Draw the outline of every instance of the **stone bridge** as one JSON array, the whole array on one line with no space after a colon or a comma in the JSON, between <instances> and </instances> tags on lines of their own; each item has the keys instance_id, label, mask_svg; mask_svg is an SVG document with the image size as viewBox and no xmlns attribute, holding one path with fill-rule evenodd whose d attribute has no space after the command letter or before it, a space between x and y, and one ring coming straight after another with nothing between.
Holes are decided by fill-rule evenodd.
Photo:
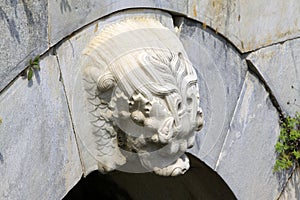
<instances>
[{"instance_id":1,"label":"stone bridge","mask_svg":"<svg viewBox=\"0 0 300 200\"><path fill-rule=\"evenodd\" d=\"M78 69L76 63L88 41L110 22L130 15L153 17L170 29L175 30L197 72L200 89L200 102L205 118L205 126L197 135L195 145L189 151L218 173L228 185L238 199L299 199L299 170L292 170L287 173L274 173L273 168L276 158L274 146L280 133L279 118L283 114L294 115L300 108L300 1L269 0L265 1L255 0L248 3L235 0L165 0L133 0L123 1L105 0L101 1L91 0L22 1L1 1L0 6L0 53L0 199L62 199L67 193L81 178L83 171L76 138L76 125L73 118L77 111L73 109L75 80ZM40 54L40 71L35 71L32 79L28 81L24 75L30 59Z\"/></svg>"}]
</instances>

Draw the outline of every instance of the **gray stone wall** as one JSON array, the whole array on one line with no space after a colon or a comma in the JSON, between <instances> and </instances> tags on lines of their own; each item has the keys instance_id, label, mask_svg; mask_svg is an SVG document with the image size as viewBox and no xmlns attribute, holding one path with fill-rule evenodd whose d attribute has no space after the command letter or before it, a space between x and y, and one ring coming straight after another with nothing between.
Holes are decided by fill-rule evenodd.
<instances>
[{"instance_id":1,"label":"gray stone wall","mask_svg":"<svg viewBox=\"0 0 300 200\"><path fill-rule=\"evenodd\" d=\"M292 171L287 174L276 174L272 171L276 156L274 148L279 132L279 114L285 113L291 115L300 110L300 2L275 0L271 1L253 1L249 4L234 0L227 1L195 0L166 1L146 0L117 1L109 0L102 1L88 0L23 1L0 1L0 8L0 133L0 199L61 199L75 185L82 175L82 168L75 135L76 128L73 119L74 78L77 72L76 61L85 45L105 24L116 18L135 13L154 15L170 28L176 27L179 31L179 36L198 74L200 86L201 103L205 116L205 126L197 136L196 145L189 151L205 162L222 177L232 190L238 199L299 199L299 171ZM19 75L28 65L29 59L41 54L41 69L30 82ZM134 11L124 9L139 9Z\"/></svg>"}]
</instances>

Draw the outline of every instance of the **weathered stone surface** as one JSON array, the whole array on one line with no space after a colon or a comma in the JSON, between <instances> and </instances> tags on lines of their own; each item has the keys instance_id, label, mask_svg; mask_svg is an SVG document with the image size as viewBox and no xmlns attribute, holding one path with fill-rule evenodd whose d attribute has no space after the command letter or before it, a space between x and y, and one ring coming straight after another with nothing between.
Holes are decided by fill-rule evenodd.
<instances>
[{"instance_id":1,"label":"weathered stone surface","mask_svg":"<svg viewBox=\"0 0 300 200\"><path fill-rule=\"evenodd\" d=\"M282 110L287 114L293 116L295 115L296 111L300 111L300 39L296 39L294 40L288 41L282 44L274 45L270 47L264 48L258 51L252 53L246 58L252 63L255 70L259 72L267 84L270 88L273 94L277 100Z\"/></svg>"},{"instance_id":2,"label":"weathered stone surface","mask_svg":"<svg viewBox=\"0 0 300 200\"><path fill-rule=\"evenodd\" d=\"M85 25L90 23L100 18L118 11L131 8L159 8L177 12L182 13L186 13L187 7L186 0L173 1L167 0L168 1L145 0L120 1L110 0L104 0L100 1L96 0L88 0L84 1L78 0L61 0L55 1L49 0L49 15L50 23L49 22L50 29L50 42L52 46L54 44L66 36L77 30Z\"/></svg>"},{"instance_id":3,"label":"weathered stone surface","mask_svg":"<svg viewBox=\"0 0 300 200\"><path fill-rule=\"evenodd\" d=\"M300 36L300 15L299 17L300 4L298 0L288 1L275 0L271 2L265 1L259 1L251 2L251 7L248 3L235 0L226 1L220 0L193 0L189 1L185 0L175 1L140 0L126 1L111 1L107 0L99 2L95 0L79 1L60 0L58 1L49 1L50 19L50 38L51 44L55 43L79 28L95 20L114 12L130 8L152 8L165 10L187 16L204 23L204 26L208 25L217 31L221 33L231 41L243 52L250 51L268 45Z\"/></svg>"},{"instance_id":4,"label":"weathered stone surface","mask_svg":"<svg viewBox=\"0 0 300 200\"><path fill-rule=\"evenodd\" d=\"M263 1L252 2L250 7L247 3L235 0L227 1L194 0L190 1L185 0L175 1L158 1L154 0L114 1L107 0L103 1L90 0L86 1L75 1L65 0L49 1L43 0L41 1L4 1L0 3L1 31L1 42L0 77L1 81L0 86L0 91L24 69L30 58L43 53L48 49L48 40L52 46L75 31L100 18L120 10L136 8L150 8L166 10L175 13L193 18L204 23L204 28L207 24L214 29L221 33L238 47L240 51L245 52L260 48L261 47L300 36L300 21L299 16L300 4L297 0L286 2L287 1L276 0L271 3L267 1Z\"/></svg>"},{"instance_id":5,"label":"weathered stone surface","mask_svg":"<svg viewBox=\"0 0 300 200\"><path fill-rule=\"evenodd\" d=\"M48 45L47 26L47 15L48 13L46 0L36 1L26 1L1 1L0 4L0 54L0 91L22 71L28 63L30 59L40 54L46 50Z\"/></svg>"},{"instance_id":6,"label":"weathered stone surface","mask_svg":"<svg viewBox=\"0 0 300 200\"><path fill-rule=\"evenodd\" d=\"M6 1L0 2L0 53L0 91L24 69L30 58L42 53L48 48L48 41L52 46L75 31L82 28L93 21L117 11L130 8L157 8L185 15L204 23L200 25L194 21L186 20L180 29L180 36L193 63L198 71L200 87L201 102L206 120L205 128L198 136L196 144L192 152L220 173L240 199L271 199L277 197L285 179L277 180L271 172L275 157L273 150L278 134L277 114L270 102L264 89L252 75L248 75L233 118L234 108L242 87L246 70L245 63L234 49L225 40L213 32L220 32L242 52L252 51L261 47L300 36L299 1L253 1L251 5L243 1L201 0L159 1L155 0L113 1L78 0L32 1ZM33 197L46 199L61 198L78 179L81 174L81 169L65 98L59 78L59 73L55 57L51 56L42 61L42 69L39 79L34 81L32 86L27 87L27 80L19 79L0 95L0 199L32 199ZM299 38L279 44L252 53L247 57L268 85L282 108L287 114L292 115L299 109L300 93L299 69L300 63ZM63 43L57 51L62 70L62 76L72 113L79 111L74 100L81 93L76 93L75 81L78 73L78 58L86 44L109 20L114 20L126 13L122 11L118 17L104 18ZM299 198L297 171L290 180L281 197L285 199ZM168 27L172 27L171 15L158 14ZM227 136L217 167L216 164L226 135ZM181 19L177 17L176 25ZM213 27L213 31L205 26Z\"/></svg>"},{"instance_id":7,"label":"weathered stone surface","mask_svg":"<svg viewBox=\"0 0 300 200\"><path fill-rule=\"evenodd\" d=\"M74 1L65 0L49 1L44 0L42 1L5 1L0 3L1 29L1 42L0 77L1 81L0 86L0 91L24 69L30 58L43 53L48 49L48 40L52 46L75 31L100 18L120 10L136 8L150 8L166 10L188 16L204 23L204 27L208 25L225 36L238 47L240 51L245 52L260 48L261 47L300 36L300 21L298 13L300 8L300 2L295 0L287 2L279 0L273 1L272 3L259 1L252 2L251 7L246 3L234 0L228 1L188 0L172 1L140 0L128 1L111 1L107 0L99 2L95 0L83 1L78 0Z\"/></svg>"},{"instance_id":8,"label":"weathered stone surface","mask_svg":"<svg viewBox=\"0 0 300 200\"><path fill-rule=\"evenodd\" d=\"M0 99L0 116L2 120L0 128L0 199L61 199L76 183L81 177L82 171L74 134L72 127L65 95L62 84L59 80L60 78L60 72L57 63L56 57L51 55L41 61L41 71L35 74L32 81L28 82L27 79L18 78L9 89L1 94Z\"/></svg>"},{"instance_id":9,"label":"weathered stone surface","mask_svg":"<svg viewBox=\"0 0 300 200\"><path fill-rule=\"evenodd\" d=\"M196 23L189 20L184 20L183 24L180 28L180 37L190 59L197 71L198 75L198 80L200 88L200 106L203 110L205 122L203 130L196 136L196 143L191 152L198 157L203 160L212 168L214 168L229 127L230 121L232 117L243 83L247 68L246 64L232 46L225 41L213 32L207 29L203 29L199 23Z\"/></svg>"},{"instance_id":10,"label":"weathered stone surface","mask_svg":"<svg viewBox=\"0 0 300 200\"><path fill-rule=\"evenodd\" d=\"M216 30L216 31L221 33L238 47L243 52L254 50L264 46L300 36L300 17L299 13L300 9L300 2L296 0L288 1L277 0L271 1L262 1L258 0L249 2L245 1L232 0L228 1L220 0L190 0L188 6L188 16L200 21Z\"/></svg>"},{"instance_id":11,"label":"weathered stone surface","mask_svg":"<svg viewBox=\"0 0 300 200\"><path fill-rule=\"evenodd\" d=\"M245 81L229 130L216 167L216 170L222 177L232 190L238 199L276 199L286 179L278 176L273 171L273 166L275 162L276 156L274 148L279 134L279 119L277 111L273 106L266 91L262 85L254 75L247 73Z\"/></svg>"},{"instance_id":12,"label":"weathered stone surface","mask_svg":"<svg viewBox=\"0 0 300 200\"><path fill-rule=\"evenodd\" d=\"M296 200L300 199L300 172L299 168L295 170L295 171L287 183L287 184L279 198L281 200Z\"/></svg>"}]
</instances>

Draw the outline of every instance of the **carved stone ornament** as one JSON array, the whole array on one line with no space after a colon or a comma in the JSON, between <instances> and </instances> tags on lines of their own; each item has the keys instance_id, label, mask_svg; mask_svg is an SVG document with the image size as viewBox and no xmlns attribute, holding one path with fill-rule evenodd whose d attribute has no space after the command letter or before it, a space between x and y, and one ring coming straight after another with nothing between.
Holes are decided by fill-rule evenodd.
<instances>
[{"instance_id":1,"label":"carved stone ornament","mask_svg":"<svg viewBox=\"0 0 300 200\"><path fill-rule=\"evenodd\" d=\"M90 42L83 52L83 57L81 63L82 69L81 73L84 90L84 103L86 107L88 122L87 128L78 131L81 155L90 154L88 158L83 158L83 163L85 170L85 175L96 168L103 173L116 169L129 172L142 172L153 171L157 174L165 176L174 176L185 173L189 168L189 161L184 152L193 145L195 138L195 131L199 131L203 124L202 110L199 106L199 94L196 73L191 64L180 41L174 32L164 26L156 19L144 17L132 17L105 26Z\"/></svg>"}]
</instances>

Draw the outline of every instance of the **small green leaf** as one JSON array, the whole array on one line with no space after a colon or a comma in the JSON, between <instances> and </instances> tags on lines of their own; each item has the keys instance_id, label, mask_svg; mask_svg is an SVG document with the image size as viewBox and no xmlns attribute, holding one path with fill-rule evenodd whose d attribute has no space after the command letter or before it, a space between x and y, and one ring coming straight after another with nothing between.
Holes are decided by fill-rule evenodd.
<instances>
[{"instance_id":1,"label":"small green leaf","mask_svg":"<svg viewBox=\"0 0 300 200\"><path fill-rule=\"evenodd\" d=\"M275 146L275 148L277 152L278 153L282 153L284 149L283 147L285 146L281 143L279 142L277 142Z\"/></svg>"},{"instance_id":2,"label":"small green leaf","mask_svg":"<svg viewBox=\"0 0 300 200\"><path fill-rule=\"evenodd\" d=\"M38 70L40 70L40 66L38 65L33 65L33 67L32 65L33 69Z\"/></svg>"},{"instance_id":3,"label":"small green leaf","mask_svg":"<svg viewBox=\"0 0 300 200\"><path fill-rule=\"evenodd\" d=\"M28 75L27 76L28 80L31 80L33 76L33 71L31 67L30 67L28 71Z\"/></svg>"},{"instance_id":4,"label":"small green leaf","mask_svg":"<svg viewBox=\"0 0 300 200\"><path fill-rule=\"evenodd\" d=\"M34 62L40 63L39 62L40 56L39 55L34 58Z\"/></svg>"},{"instance_id":5,"label":"small green leaf","mask_svg":"<svg viewBox=\"0 0 300 200\"><path fill-rule=\"evenodd\" d=\"M33 61L33 65L39 65L39 61Z\"/></svg>"},{"instance_id":6,"label":"small green leaf","mask_svg":"<svg viewBox=\"0 0 300 200\"><path fill-rule=\"evenodd\" d=\"M287 164L286 162L287 166L287 169L291 167L292 167L293 163L291 160L287 160Z\"/></svg>"},{"instance_id":7,"label":"small green leaf","mask_svg":"<svg viewBox=\"0 0 300 200\"><path fill-rule=\"evenodd\" d=\"M300 157L300 152L295 150L294 149L293 153L296 159L299 159Z\"/></svg>"}]
</instances>

